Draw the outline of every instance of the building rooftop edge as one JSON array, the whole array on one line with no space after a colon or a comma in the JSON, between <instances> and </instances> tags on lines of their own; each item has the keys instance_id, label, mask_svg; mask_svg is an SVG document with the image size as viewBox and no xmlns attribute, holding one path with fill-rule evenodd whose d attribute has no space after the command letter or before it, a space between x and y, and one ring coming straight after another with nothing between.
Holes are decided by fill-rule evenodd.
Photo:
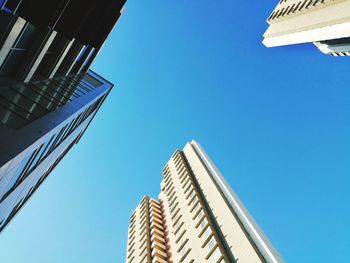
<instances>
[{"instance_id":1,"label":"building rooftop edge","mask_svg":"<svg viewBox=\"0 0 350 263\"><path fill-rule=\"evenodd\" d=\"M243 225L248 233L256 244L259 250L265 258L267 262L279 263L283 263L284 261L272 244L252 217L227 182L213 162L211 160L199 143L194 140L190 141L192 142L188 142L197 153L207 167L211 174L223 193L228 203L231 207L237 214Z\"/></svg>"}]
</instances>

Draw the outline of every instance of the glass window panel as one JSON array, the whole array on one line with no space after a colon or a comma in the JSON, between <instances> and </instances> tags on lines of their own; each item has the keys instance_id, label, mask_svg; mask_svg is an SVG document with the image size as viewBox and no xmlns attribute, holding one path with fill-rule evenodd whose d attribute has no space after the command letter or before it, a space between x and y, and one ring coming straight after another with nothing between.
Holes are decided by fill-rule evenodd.
<instances>
[{"instance_id":1,"label":"glass window panel","mask_svg":"<svg viewBox=\"0 0 350 263\"><path fill-rule=\"evenodd\" d=\"M57 99L53 97L52 96L50 90L48 93L45 89L41 89L37 84L38 83L29 83L28 86L35 92L39 94L44 97L52 103L56 105L58 107L62 105L62 103Z\"/></svg>"},{"instance_id":2,"label":"glass window panel","mask_svg":"<svg viewBox=\"0 0 350 263\"><path fill-rule=\"evenodd\" d=\"M207 245L210 251L216 244L216 241L214 235L209 241Z\"/></svg>"},{"instance_id":3,"label":"glass window panel","mask_svg":"<svg viewBox=\"0 0 350 263\"><path fill-rule=\"evenodd\" d=\"M7 99L0 96L0 104L4 107L13 112L19 116L27 120L32 120L36 119L29 115L28 117L28 112L26 112L23 108L19 107L15 104L12 103L8 100Z\"/></svg>"},{"instance_id":4,"label":"glass window panel","mask_svg":"<svg viewBox=\"0 0 350 263\"><path fill-rule=\"evenodd\" d=\"M45 85L48 85L46 86L58 93L62 96L66 98L73 99L75 98L73 97L79 97L78 95L74 93L74 90L70 89L65 85L56 85L58 84L53 82L55 81L52 81Z\"/></svg>"},{"instance_id":5,"label":"glass window panel","mask_svg":"<svg viewBox=\"0 0 350 263\"><path fill-rule=\"evenodd\" d=\"M193 213L196 213L201 207L200 203L199 201L193 210Z\"/></svg>"},{"instance_id":6,"label":"glass window panel","mask_svg":"<svg viewBox=\"0 0 350 263\"><path fill-rule=\"evenodd\" d=\"M57 137L53 147L55 148L60 144L63 137L61 137L65 134L64 133L66 130L69 124L66 124L60 131Z\"/></svg>"},{"instance_id":7,"label":"glass window panel","mask_svg":"<svg viewBox=\"0 0 350 263\"><path fill-rule=\"evenodd\" d=\"M44 159L48 153L49 150L55 139L57 135L58 134L56 134L52 136L49 141L45 144L44 149L40 157L40 160Z\"/></svg>"},{"instance_id":8,"label":"glass window panel","mask_svg":"<svg viewBox=\"0 0 350 263\"><path fill-rule=\"evenodd\" d=\"M200 225L200 228L202 229L206 228L205 227L208 223L207 219L205 218L204 218Z\"/></svg>"},{"instance_id":9,"label":"glass window panel","mask_svg":"<svg viewBox=\"0 0 350 263\"><path fill-rule=\"evenodd\" d=\"M210 262L215 263L219 260L222 255L220 250L218 246L213 253L210 257L210 259L209 257Z\"/></svg>"},{"instance_id":10,"label":"glass window panel","mask_svg":"<svg viewBox=\"0 0 350 263\"><path fill-rule=\"evenodd\" d=\"M60 139L57 143L58 146L66 137L67 133L69 130L71 126L74 121L73 119L69 124L65 126L65 130L64 130Z\"/></svg>"},{"instance_id":11,"label":"glass window panel","mask_svg":"<svg viewBox=\"0 0 350 263\"><path fill-rule=\"evenodd\" d=\"M0 69L0 77L10 77L15 75L18 65L22 59L25 54L25 50L14 50L12 49L7 56L5 60Z\"/></svg>"},{"instance_id":12,"label":"glass window panel","mask_svg":"<svg viewBox=\"0 0 350 263\"><path fill-rule=\"evenodd\" d=\"M12 189L20 177L27 166L29 162L32 158L32 157L36 152L35 150L34 153L28 153L23 159L17 169L15 174L13 176L11 180L7 186L6 188L5 195Z\"/></svg>"},{"instance_id":13,"label":"glass window panel","mask_svg":"<svg viewBox=\"0 0 350 263\"><path fill-rule=\"evenodd\" d=\"M188 246L186 245L181 249L180 254L182 258L186 253L188 249Z\"/></svg>"},{"instance_id":14,"label":"glass window panel","mask_svg":"<svg viewBox=\"0 0 350 263\"><path fill-rule=\"evenodd\" d=\"M70 95L66 96L59 92L60 90L58 87L56 90L56 88L42 83L38 82L34 83L32 83L40 89L47 93L49 96L62 103L63 104L67 103L67 102L72 100Z\"/></svg>"},{"instance_id":15,"label":"glass window panel","mask_svg":"<svg viewBox=\"0 0 350 263\"><path fill-rule=\"evenodd\" d=\"M198 221L204 216L204 212L205 211L201 210L194 220Z\"/></svg>"},{"instance_id":16,"label":"glass window panel","mask_svg":"<svg viewBox=\"0 0 350 263\"><path fill-rule=\"evenodd\" d=\"M10 127L17 128L24 126L27 122L27 120L23 117L20 116L9 110L1 105L1 101L0 103L0 121L1 123L9 125Z\"/></svg>"},{"instance_id":17,"label":"glass window panel","mask_svg":"<svg viewBox=\"0 0 350 263\"><path fill-rule=\"evenodd\" d=\"M96 88L102 85L102 82L101 82L95 78L90 75L84 75L83 80L84 81L95 88Z\"/></svg>"},{"instance_id":18,"label":"glass window panel","mask_svg":"<svg viewBox=\"0 0 350 263\"><path fill-rule=\"evenodd\" d=\"M41 145L38 151L38 152L27 170L28 174L29 173L36 167L41 156L45 149L45 147L46 143L45 143Z\"/></svg>"},{"instance_id":19,"label":"glass window panel","mask_svg":"<svg viewBox=\"0 0 350 263\"><path fill-rule=\"evenodd\" d=\"M202 237L203 235L205 240L207 238L211 235L209 234L212 234L211 228L209 227L207 227L207 228L203 234Z\"/></svg>"},{"instance_id":20,"label":"glass window panel","mask_svg":"<svg viewBox=\"0 0 350 263\"><path fill-rule=\"evenodd\" d=\"M9 88L2 92L2 96L8 100L10 102L20 107L29 112L30 109L33 103L22 95L14 90L14 89Z\"/></svg>"},{"instance_id":21,"label":"glass window panel","mask_svg":"<svg viewBox=\"0 0 350 263\"><path fill-rule=\"evenodd\" d=\"M198 197L196 195L191 201L189 204L189 206L193 205L194 203L198 201Z\"/></svg>"},{"instance_id":22,"label":"glass window panel","mask_svg":"<svg viewBox=\"0 0 350 263\"><path fill-rule=\"evenodd\" d=\"M57 106L54 104L48 99L42 95L37 92L29 86L30 87L24 86L17 86L13 88L25 96L30 99L34 102L40 105L41 107L50 111L55 111L53 110L57 109Z\"/></svg>"},{"instance_id":23,"label":"glass window panel","mask_svg":"<svg viewBox=\"0 0 350 263\"><path fill-rule=\"evenodd\" d=\"M22 33L18 38L17 41L14 46L15 48L28 49L32 43L32 40L37 30L36 29L32 24L28 23L27 23Z\"/></svg>"}]
</instances>

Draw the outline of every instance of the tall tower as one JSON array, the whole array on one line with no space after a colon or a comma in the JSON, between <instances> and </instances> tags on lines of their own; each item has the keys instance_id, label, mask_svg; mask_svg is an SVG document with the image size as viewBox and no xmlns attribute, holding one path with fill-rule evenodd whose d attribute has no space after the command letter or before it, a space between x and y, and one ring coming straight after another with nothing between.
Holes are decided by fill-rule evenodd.
<instances>
[{"instance_id":1,"label":"tall tower","mask_svg":"<svg viewBox=\"0 0 350 263\"><path fill-rule=\"evenodd\" d=\"M269 27L265 33L263 43L268 47L280 46L285 45L312 42L324 53L336 56L345 56L350 54L350 1L338 0L281 0L278 4L267 20Z\"/></svg>"},{"instance_id":2,"label":"tall tower","mask_svg":"<svg viewBox=\"0 0 350 263\"><path fill-rule=\"evenodd\" d=\"M163 169L163 179L161 183L161 191L159 195L159 200L145 201L150 200L147 196L132 214L129 231L126 263L139 262L151 262L170 263L185 262L189 263L198 262L228 262L274 262L284 262L254 221L236 195L197 142L193 141L187 144L182 151L177 150ZM146 232L149 239L144 238ZM148 215L148 220L142 219ZM148 240L147 243L139 240ZM154 211L152 216L149 211ZM142 245L144 250L139 250ZM148 252L146 257L146 246Z\"/></svg>"},{"instance_id":3,"label":"tall tower","mask_svg":"<svg viewBox=\"0 0 350 263\"><path fill-rule=\"evenodd\" d=\"M72 147L79 141L114 85L88 69L120 15L124 0L6 0L0 2L0 146L0 232L4 229L40 185Z\"/></svg>"},{"instance_id":4,"label":"tall tower","mask_svg":"<svg viewBox=\"0 0 350 263\"><path fill-rule=\"evenodd\" d=\"M158 201L145 196L132 214L130 224L128 235L128 244L127 249L128 253L127 262L157 262L159 263L166 262L167 254L163 218L161 205Z\"/></svg>"}]
</instances>

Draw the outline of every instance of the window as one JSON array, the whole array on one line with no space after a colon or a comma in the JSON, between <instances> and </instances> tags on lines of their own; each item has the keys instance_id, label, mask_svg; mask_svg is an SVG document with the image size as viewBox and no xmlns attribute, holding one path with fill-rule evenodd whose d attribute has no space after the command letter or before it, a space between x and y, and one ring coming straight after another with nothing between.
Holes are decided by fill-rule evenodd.
<instances>
[{"instance_id":1,"label":"window","mask_svg":"<svg viewBox=\"0 0 350 263\"><path fill-rule=\"evenodd\" d=\"M145 254L142 259L141 262L142 263L147 263L148 261L147 254Z\"/></svg>"},{"instance_id":2,"label":"window","mask_svg":"<svg viewBox=\"0 0 350 263\"><path fill-rule=\"evenodd\" d=\"M170 207L171 211L170 209L170 213L172 213L178 205L179 203L180 202L176 202L173 206Z\"/></svg>"},{"instance_id":3,"label":"window","mask_svg":"<svg viewBox=\"0 0 350 263\"><path fill-rule=\"evenodd\" d=\"M78 117L72 120L71 121L68 125L64 132L63 131L63 135L61 137L60 142L59 140L58 145L69 136L69 135L72 131L74 127L74 126L78 120L81 115L78 115Z\"/></svg>"},{"instance_id":4,"label":"window","mask_svg":"<svg viewBox=\"0 0 350 263\"><path fill-rule=\"evenodd\" d=\"M189 191L193 189L193 188L192 184L189 184L187 188L186 188L184 192L185 194Z\"/></svg>"},{"instance_id":5,"label":"window","mask_svg":"<svg viewBox=\"0 0 350 263\"><path fill-rule=\"evenodd\" d=\"M166 188L170 190L171 189L173 185L173 181L171 180L169 180L169 184L166 184Z\"/></svg>"},{"instance_id":6,"label":"window","mask_svg":"<svg viewBox=\"0 0 350 263\"><path fill-rule=\"evenodd\" d=\"M14 77L23 58L27 52L37 31L35 27L29 23L26 24L20 33L11 49L7 55L0 69L0 77Z\"/></svg>"},{"instance_id":7,"label":"window","mask_svg":"<svg viewBox=\"0 0 350 263\"><path fill-rule=\"evenodd\" d=\"M209 262L213 263L217 263L220 259L222 256L221 252L219 248L220 247L216 247L216 248L212 254L211 254L209 258Z\"/></svg>"},{"instance_id":8,"label":"window","mask_svg":"<svg viewBox=\"0 0 350 263\"><path fill-rule=\"evenodd\" d=\"M18 128L24 126L28 121L22 114L16 111L12 108L10 106L8 102L3 100L0 96L0 121L1 123L9 125L11 127Z\"/></svg>"},{"instance_id":9,"label":"window","mask_svg":"<svg viewBox=\"0 0 350 263\"><path fill-rule=\"evenodd\" d=\"M20 177L24 171L30 161L33 157L35 155L36 151L33 152L28 154L27 154L21 162L16 172L13 176L11 180L6 189L4 196L0 198L2 199L8 195L9 191L13 188Z\"/></svg>"},{"instance_id":10,"label":"window","mask_svg":"<svg viewBox=\"0 0 350 263\"><path fill-rule=\"evenodd\" d=\"M182 216L179 212L178 214L174 219L174 224L172 225L175 225L179 220Z\"/></svg>"},{"instance_id":11,"label":"window","mask_svg":"<svg viewBox=\"0 0 350 263\"><path fill-rule=\"evenodd\" d=\"M191 206L197 202L198 200L198 196L197 195L193 197L191 201L190 201L188 205Z\"/></svg>"},{"instance_id":12,"label":"window","mask_svg":"<svg viewBox=\"0 0 350 263\"><path fill-rule=\"evenodd\" d=\"M46 146L44 152L43 152L41 157L42 159L46 157L49 152L49 150L55 140L55 139L57 135L58 134L54 134L49 141Z\"/></svg>"},{"instance_id":13,"label":"window","mask_svg":"<svg viewBox=\"0 0 350 263\"><path fill-rule=\"evenodd\" d=\"M194 189L193 189L186 198L187 199L191 200L192 198L195 194L195 193Z\"/></svg>"},{"instance_id":14,"label":"window","mask_svg":"<svg viewBox=\"0 0 350 263\"><path fill-rule=\"evenodd\" d=\"M180 180L185 174L187 177L187 172L184 166L182 169L181 167L181 170L179 172L179 176Z\"/></svg>"},{"instance_id":15,"label":"window","mask_svg":"<svg viewBox=\"0 0 350 263\"><path fill-rule=\"evenodd\" d=\"M196 213L201 207L201 205L199 201L198 201L196 205L196 206L193 207L191 212L192 212Z\"/></svg>"},{"instance_id":16,"label":"window","mask_svg":"<svg viewBox=\"0 0 350 263\"><path fill-rule=\"evenodd\" d=\"M164 181L166 187L172 182L172 178L171 177L167 177Z\"/></svg>"},{"instance_id":17,"label":"window","mask_svg":"<svg viewBox=\"0 0 350 263\"><path fill-rule=\"evenodd\" d=\"M184 223L179 221L174 225L175 232L175 236L177 234Z\"/></svg>"},{"instance_id":18,"label":"window","mask_svg":"<svg viewBox=\"0 0 350 263\"><path fill-rule=\"evenodd\" d=\"M204 215L204 211L202 209L194 219L195 221L199 220L197 221L201 220Z\"/></svg>"},{"instance_id":19,"label":"window","mask_svg":"<svg viewBox=\"0 0 350 263\"><path fill-rule=\"evenodd\" d=\"M82 78L82 82L89 86L93 88L96 88L102 85L103 83L98 80L94 77L90 75L84 75L83 80Z\"/></svg>"},{"instance_id":20,"label":"window","mask_svg":"<svg viewBox=\"0 0 350 263\"><path fill-rule=\"evenodd\" d=\"M180 250L180 254L182 258L186 253L188 249L188 246L186 245Z\"/></svg>"},{"instance_id":21,"label":"window","mask_svg":"<svg viewBox=\"0 0 350 263\"><path fill-rule=\"evenodd\" d=\"M192 184L191 183L190 177L188 177L188 178L184 184L183 187L185 190L187 186Z\"/></svg>"},{"instance_id":22,"label":"window","mask_svg":"<svg viewBox=\"0 0 350 263\"><path fill-rule=\"evenodd\" d=\"M175 201L177 198L178 197L174 194L177 192L174 191L172 195L168 200L170 202L169 206L172 206Z\"/></svg>"},{"instance_id":23,"label":"window","mask_svg":"<svg viewBox=\"0 0 350 263\"><path fill-rule=\"evenodd\" d=\"M177 234L180 230L184 224L182 221L180 224L180 220L175 226L175 230L174 234L177 235Z\"/></svg>"},{"instance_id":24,"label":"window","mask_svg":"<svg viewBox=\"0 0 350 263\"><path fill-rule=\"evenodd\" d=\"M174 219L180 210L180 208L177 208L176 212L172 214L172 218L170 219L174 220Z\"/></svg>"},{"instance_id":25,"label":"window","mask_svg":"<svg viewBox=\"0 0 350 263\"><path fill-rule=\"evenodd\" d=\"M185 261L186 258L190 252L191 249L189 248L187 244L183 245L185 246L180 250L181 259L180 260L181 263Z\"/></svg>"},{"instance_id":26,"label":"window","mask_svg":"<svg viewBox=\"0 0 350 263\"><path fill-rule=\"evenodd\" d=\"M63 132L65 129L67 125L65 125L60 131L55 138L54 142L52 143L50 148L49 151L50 152L52 152L56 147L57 145L58 147L58 141L59 141L61 137Z\"/></svg>"},{"instance_id":27,"label":"window","mask_svg":"<svg viewBox=\"0 0 350 263\"><path fill-rule=\"evenodd\" d=\"M184 263L193 263L194 261L194 260L190 258L186 258L181 262Z\"/></svg>"},{"instance_id":28,"label":"window","mask_svg":"<svg viewBox=\"0 0 350 263\"><path fill-rule=\"evenodd\" d=\"M183 230L181 234L179 236L176 241L176 243L179 243L181 238L183 237L186 232L186 230Z\"/></svg>"},{"instance_id":29,"label":"window","mask_svg":"<svg viewBox=\"0 0 350 263\"><path fill-rule=\"evenodd\" d=\"M200 226L199 224L200 229L204 229L208 223L207 219L205 217L200 224Z\"/></svg>"},{"instance_id":30,"label":"window","mask_svg":"<svg viewBox=\"0 0 350 263\"><path fill-rule=\"evenodd\" d=\"M180 179L181 184L183 184L183 182L187 179L189 179L189 176L187 174Z\"/></svg>"},{"instance_id":31,"label":"window","mask_svg":"<svg viewBox=\"0 0 350 263\"><path fill-rule=\"evenodd\" d=\"M216 245L216 241L214 236L212 236L212 237L207 244L207 245L209 249L209 250L214 249L212 248Z\"/></svg>"},{"instance_id":32,"label":"window","mask_svg":"<svg viewBox=\"0 0 350 263\"><path fill-rule=\"evenodd\" d=\"M182 236L178 242L178 246L181 251L183 244L184 246L186 241L187 243L188 239L187 239Z\"/></svg>"},{"instance_id":33,"label":"window","mask_svg":"<svg viewBox=\"0 0 350 263\"><path fill-rule=\"evenodd\" d=\"M128 257L131 257L133 254L135 250L134 248L130 253Z\"/></svg>"},{"instance_id":34,"label":"window","mask_svg":"<svg viewBox=\"0 0 350 263\"><path fill-rule=\"evenodd\" d=\"M173 185L170 189L168 188L167 187L166 193L168 197L171 195L174 190L175 187ZM168 191L168 189L169 189L169 190Z\"/></svg>"},{"instance_id":35,"label":"window","mask_svg":"<svg viewBox=\"0 0 350 263\"><path fill-rule=\"evenodd\" d=\"M205 230L205 231L200 233L199 237L202 237L203 235L204 239L205 239L209 237L212 233L211 228L209 226L208 224Z\"/></svg>"}]
</instances>

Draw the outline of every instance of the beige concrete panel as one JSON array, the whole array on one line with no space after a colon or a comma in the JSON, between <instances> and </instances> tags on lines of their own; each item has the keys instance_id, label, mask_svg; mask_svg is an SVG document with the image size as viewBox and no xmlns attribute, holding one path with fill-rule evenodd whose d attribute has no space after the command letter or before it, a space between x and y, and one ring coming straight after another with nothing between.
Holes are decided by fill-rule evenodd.
<instances>
[{"instance_id":1,"label":"beige concrete panel","mask_svg":"<svg viewBox=\"0 0 350 263\"><path fill-rule=\"evenodd\" d=\"M322 5L317 8L311 8L297 15L289 15L281 19L270 24L270 26L264 35L265 38L263 42L267 47L274 46L293 44L326 40L346 37L350 37L350 2L342 0L343 1L333 1L328 4Z\"/></svg>"},{"instance_id":2,"label":"beige concrete panel","mask_svg":"<svg viewBox=\"0 0 350 263\"><path fill-rule=\"evenodd\" d=\"M187 144L184 149L184 153L193 172L197 180L201 187L201 190L206 198L207 202L215 216L218 224L221 228L222 233L226 234L226 241L231 249L233 255L241 262L258 263L262 262L261 260L247 238L235 217L231 212L216 186L205 168L191 146L192 145Z\"/></svg>"}]
</instances>

